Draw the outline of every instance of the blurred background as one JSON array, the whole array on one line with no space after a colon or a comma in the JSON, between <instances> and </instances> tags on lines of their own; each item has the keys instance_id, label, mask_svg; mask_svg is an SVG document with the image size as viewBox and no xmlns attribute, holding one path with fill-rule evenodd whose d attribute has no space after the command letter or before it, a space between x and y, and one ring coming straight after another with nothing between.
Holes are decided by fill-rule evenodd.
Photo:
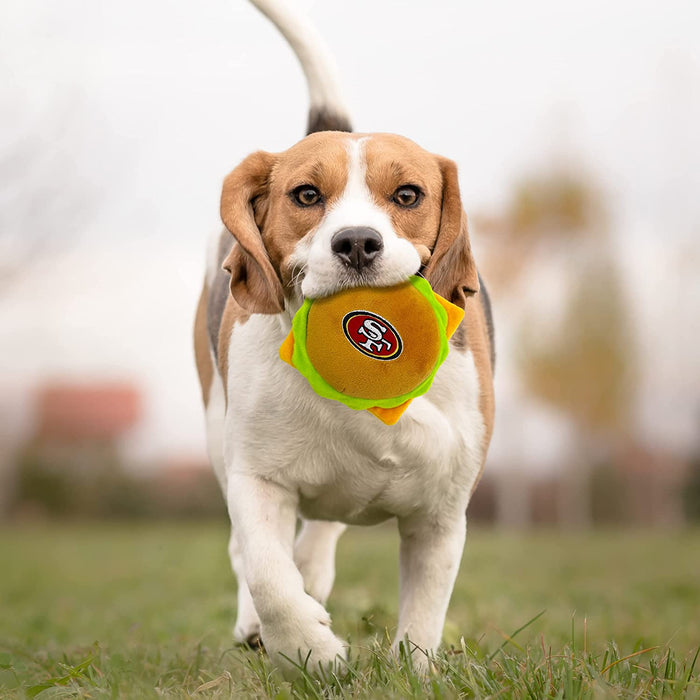
<instances>
[{"instance_id":1,"label":"blurred background","mask_svg":"<svg viewBox=\"0 0 700 700\"><path fill-rule=\"evenodd\" d=\"M671 528L700 518L700 79L699 7L694 0L570 4L550 1L477 3L359 0L347 3L299 1L300 11L309 13L336 55L357 131L395 131L457 161L475 254L493 299L497 334L497 425L485 475L470 508L471 520L511 528L624 524ZM272 27L243 0L214 0L209 3L3 0L0 17L0 517L16 522L60 517L206 517L223 515L223 503L205 458L203 419L191 345L191 330L208 236L219 228L218 203L222 178L253 149L284 150L303 136L307 110L306 84L290 50Z\"/></svg>"}]
</instances>

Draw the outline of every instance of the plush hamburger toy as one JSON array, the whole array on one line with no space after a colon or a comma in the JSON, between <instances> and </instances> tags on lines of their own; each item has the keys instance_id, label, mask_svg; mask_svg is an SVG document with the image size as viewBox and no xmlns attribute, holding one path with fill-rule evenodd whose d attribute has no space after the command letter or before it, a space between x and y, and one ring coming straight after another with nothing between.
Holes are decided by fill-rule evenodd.
<instances>
[{"instance_id":1,"label":"plush hamburger toy","mask_svg":"<svg viewBox=\"0 0 700 700\"><path fill-rule=\"evenodd\" d=\"M439 367L448 355L448 341L462 320L463 310L435 294L425 279L413 275L407 282L388 288L361 287L349 289L325 298L307 299L294 317L291 331L280 348L280 357L299 371L319 396L337 400L354 409L369 411L389 426L395 424L413 399L427 392Z\"/></svg>"}]
</instances>

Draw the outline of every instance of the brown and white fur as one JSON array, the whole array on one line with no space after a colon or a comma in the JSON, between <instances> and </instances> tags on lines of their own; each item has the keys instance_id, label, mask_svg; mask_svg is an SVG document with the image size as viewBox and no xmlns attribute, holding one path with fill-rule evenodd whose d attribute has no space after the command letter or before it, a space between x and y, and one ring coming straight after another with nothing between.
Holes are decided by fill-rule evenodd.
<instances>
[{"instance_id":1,"label":"brown and white fur","mask_svg":"<svg viewBox=\"0 0 700 700\"><path fill-rule=\"evenodd\" d=\"M431 653L439 646L444 620L465 542L467 504L481 474L493 427L493 343L489 305L473 259L453 161L430 154L406 138L385 134L351 134L331 61L316 34L277 0L253 0L286 35L303 64L311 92L310 135L283 153L257 152L247 157L224 181L220 212L226 228L210 247L207 271L195 322L195 352L205 407L209 455L226 499L232 525L229 552L238 583L238 613L233 635L238 642L261 639L273 662L284 668L308 657L310 667L324 666L346 656L346 643L333 634L325 604L333 583L336 542L348 523L370 525L395 516L400 532L400 609L394 647L408 637L411 649ZM451 341L451 350L428 393L414 401L395 426L386 426L371 414L317 396L299 373L279 359L278 350L304 297L322 297L352 286L391 286L417 273L425 275L435 291L465 309L465 318ZM339 231L369 229L381 236L381 250L360 268L331 250L331 242ZM315 188L320 200L304 207L293 195L301 185ZM417 203L406 207L396 201L396 191L408 185L420 193ZM426 664L426 654L416 652L415 663Z\"/></svg>"}]
</instances>

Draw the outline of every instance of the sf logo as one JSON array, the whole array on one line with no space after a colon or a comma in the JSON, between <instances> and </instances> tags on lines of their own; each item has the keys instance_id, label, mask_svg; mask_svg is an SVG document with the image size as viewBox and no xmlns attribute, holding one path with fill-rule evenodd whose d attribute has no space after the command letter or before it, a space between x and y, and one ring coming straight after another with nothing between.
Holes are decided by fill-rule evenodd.
<instances>
[{"instance_id":1,"label":"sf logo","mask_svg":"<svg viewBox=\"0 0 700 700\"><path fill-rule=\"evenodd\" d=\"M396 329L385 319L371 312L358 310L348 313L343 319L343 329L346 337L352 345L364 355L381 360L389 360L394 359L400 355L402 350L402 341Z\"/></svg>"},{"instance_id":2,"label":"sf logo","mask_svg":"<svg viewBox=\"0 0 700 700\"><path fill-rule=\"evenodd\" d=\"M368 339L364 342L359 344L371 352L375 346L377 351L381 351L384 344L387 350L392 350L392 343L383 336L388 329L376 320L367 318L357 332Z\"/></svg>"}]
</instances>

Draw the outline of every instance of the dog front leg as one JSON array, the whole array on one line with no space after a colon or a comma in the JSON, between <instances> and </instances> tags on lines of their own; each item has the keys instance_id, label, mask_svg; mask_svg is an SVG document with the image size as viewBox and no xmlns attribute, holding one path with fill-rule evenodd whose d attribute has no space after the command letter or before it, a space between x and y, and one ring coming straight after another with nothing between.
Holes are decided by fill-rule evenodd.
<instances>
[{"instance_id":1,"label":"dog front leg","mask_svg":"<svg viewBox=\"0 0 700 700\"><path fill-rule=\"evenodd\" d=\"M330 618L324 607L305 592L303 579L293 560L293 542L295 534L297 499L295 494L272 482L249 475L229 474L227 489L228 507L233 526L240 544L248 586L261 623L261 638L272 661L287 671L293 671L293 664L304 664L308 658L309 670L334 664L339 656L345 658L345 646L330 630Z\"/></svg>"},{"instance_id":2,"label":"dog front leg","mask_svg":"<svg viewBox=\"0 0 700 700\"><path fill-rule=\"evenodd\" d=\"M416 666L427 668L428 657L420 652L434 653L440 644L446 613L462 555L466 532L466 518L463 510L451 522L438 524L431 518L415 517L398 520L401 538L400 553L400 605L398 629L393 651L398 651L398 645L408 637Z\"/></svg>"}]
</instances>

